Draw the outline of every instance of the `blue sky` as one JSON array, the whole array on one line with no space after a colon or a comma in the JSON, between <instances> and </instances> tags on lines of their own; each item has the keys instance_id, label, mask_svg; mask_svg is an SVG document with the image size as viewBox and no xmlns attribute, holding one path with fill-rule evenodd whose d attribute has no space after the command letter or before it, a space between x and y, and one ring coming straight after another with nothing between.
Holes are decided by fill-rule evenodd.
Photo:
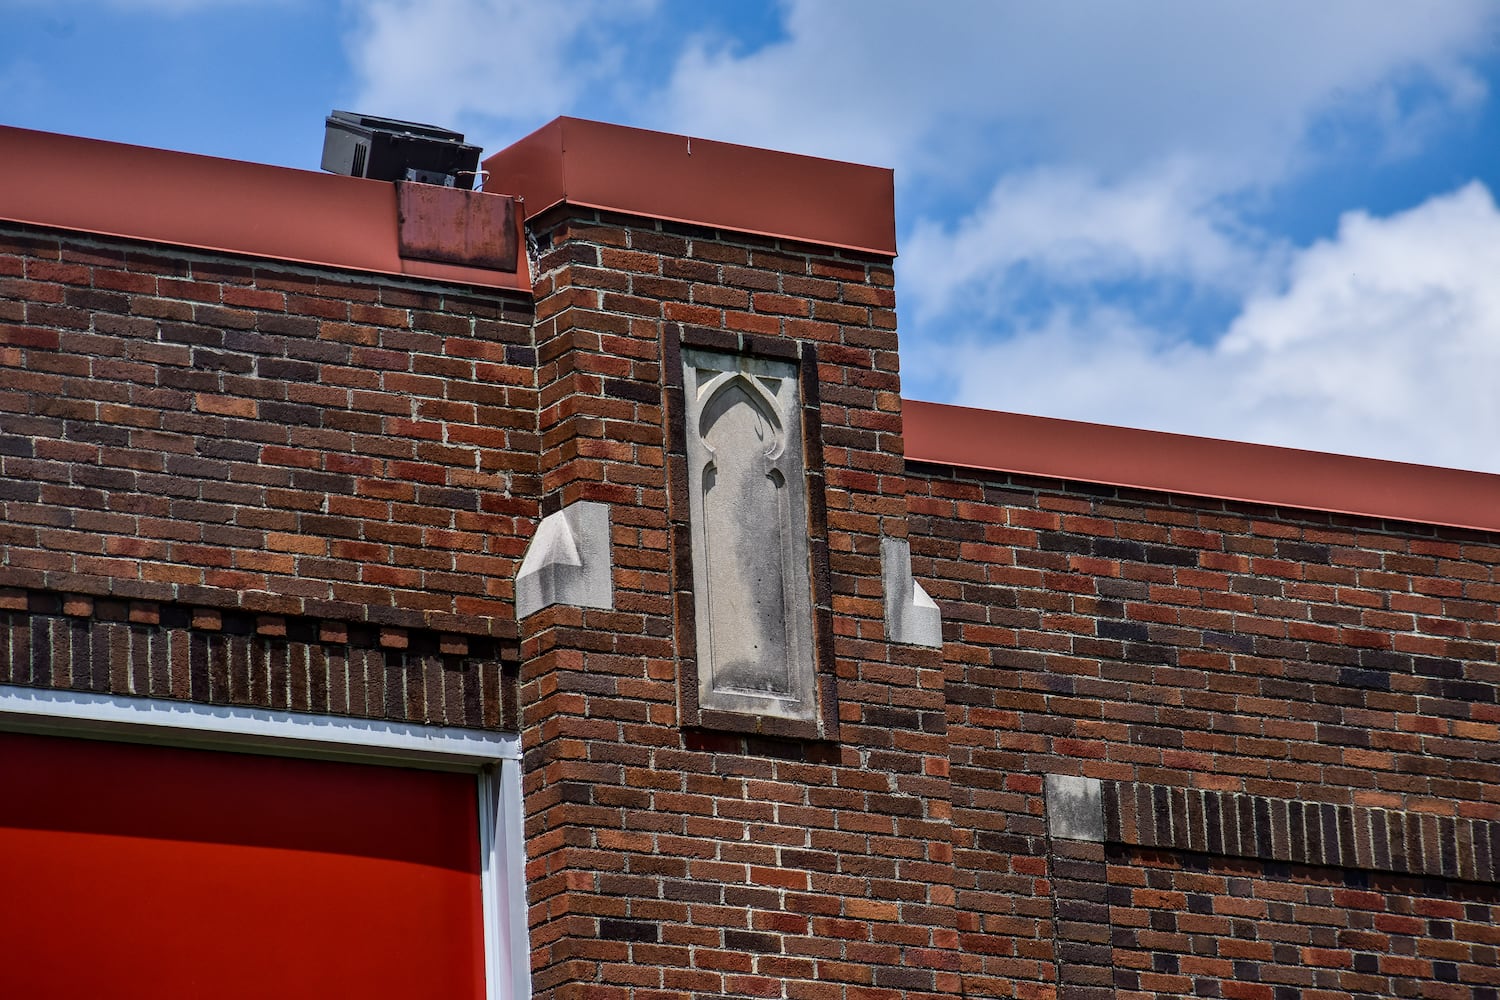
<instances>
[{"instance_id":1,"label":"blue sky","mask_svg":"<svg viewBox=\"0 0 1500 1000\"><path fill-rule=\"evenodd\" d=\"M0 123L298 167L317 168L325 115L335 107L447 125L493 152L560 113L894 167L897 174L900 318L905 394L914 398L1500 472L1500 217L1492 195L1500 186L1500 6L1486 0L1255 2L894 2L890 0L546 0L97 0L0 0Z\"/></svg>"}]
</instances>

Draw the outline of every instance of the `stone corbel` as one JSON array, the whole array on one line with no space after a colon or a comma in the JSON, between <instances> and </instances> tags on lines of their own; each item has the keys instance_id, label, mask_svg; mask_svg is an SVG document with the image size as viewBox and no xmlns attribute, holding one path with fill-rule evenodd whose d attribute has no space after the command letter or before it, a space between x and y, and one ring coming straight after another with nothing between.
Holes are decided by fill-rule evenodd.
<instances>
[{"instance_id":1,"label":"stone corbel","mask_svg":"<svg viewBox=\"0 0 1500 1000\"><path fill-rule=\"evenodd\" d=\"M898 643L936 648L943 646L941 611L912 576L909 543L903 539L883 538L881 542L882 570L885 610L885 632L887 640Z\"/></svg>"},{"instance_id":2,"label":"stone corbel","mask_svg":"<svg viewBox=\"0 0 1500 1000\"><path fill-rule=\"evenodd\" d=\"M609 609L613 607L612 566L609 507L603 503L579 501L543 518L528 548L514 582L517 620L552 605Z\"/></svg>"}]
</instances>

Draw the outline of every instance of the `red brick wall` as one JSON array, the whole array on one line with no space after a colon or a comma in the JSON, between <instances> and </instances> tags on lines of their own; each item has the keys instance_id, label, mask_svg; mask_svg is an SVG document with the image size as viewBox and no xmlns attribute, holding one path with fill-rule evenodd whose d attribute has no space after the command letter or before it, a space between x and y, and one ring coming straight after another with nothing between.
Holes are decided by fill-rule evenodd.
<instances>
[{"instance_id":1,"label":"red brick wall","mask_svg":"<svg viewBox=\"0 0 1500 1000\"><path fill-rule=\"evenodd\" d=\"M535 401L529 300L463 288L356 276L36 230L0 229L0 607L6 611L4 679L18 683L473 725L497 725L506 713L501 663L515 664L511 579L536 517Z\"/></svg>"},{"instance_id":2,"label":"red brick wall","mask_svg":"<svg viewBox=\"0 0 1500 1000\"><path fill-rule=\"evenodd\" d=\"M1290 997L1492 997L1500 981L1500 895L1493 885L1365 872L1357 869L1233 860L1215 861L1168 852L1120 848L1111 851L1108 872L1115 982L1121 1000L1201 995L1217 989L1222 997L1268 1000Z\"/></svg>"},{"instance_id":3,"label":"red brick wall","mask_svg":"<svg viewBox=\"0 0 1500 1000\"><path fill-rule=\"evenodd\" d=\"M510 617L510 580L535 516L535 416L529 301L397 280L382 281L58 235L13 233L0 237L0 302L6 325L0 336L0 394L5 584L41 589L368 620L373 623L487 634Z\"/></svg>"},{"instance_id":4,"label":"red brick wall","mask_svg":"<svg viewBox=\"0 0 1500 1000\"><path fill-rule=\"evenodd\" d=\"M1495 997L1500 813L1500 541L1488 535L908 465L903 460L892 268L885 258L565 208L532 222L539 249L535 300L457 286L354 275L18 228L0 229L0 665L0 682L522 730L536 995L641 1000L710 996L914 1000L942 996ZM800 359L819 430L809 450L813 588L827 722L821 738L771 725L759 733L710 728L679 697L690 663L682 477L673 448L672 366L679 341ZM581 499L611 505L614 608L549 607L516 624L511 579L539 516ZM913 573L944 611L944 649L894 646L884 641L880 539L910 537ZM1107 832L1102 843L1051 838L1043 789L1048 772L1100 779Z\"/></svg>"},{"instance_id":5,"label":"red brick wall","mask_svg":"<svg viewBox=\"0 0 1500 1000\"><path fill-rule=\"evenodd\" d=\"M911 477L913 570L944 610L958 900L969 995L1021 996L1060 980L1063 995L1288 997L1381 996L1484 996L1500 985L1495 934L1482 928L1499 899L1490 848L1475 845L1500 830L1500 678L1496 641L1500 636L1500 547L1491 536L1399 523L1392 524L932 468ZM1105 781L1106 846L1048 841L1040 775L1079 774ZM1319 824L1213 812L1213 831L1172 789L1202 789L1193 810L1225 793L1323 806ZM1134 804L1122 816L1112 784L1124 795L1162 796L1157 811L1176 819L1175 834L1140 833ZM1372 816L1427 831L1355 845ZM1388 860L1394 849L1411 855L1406 869Z\"/></svg>"}]
</instances>

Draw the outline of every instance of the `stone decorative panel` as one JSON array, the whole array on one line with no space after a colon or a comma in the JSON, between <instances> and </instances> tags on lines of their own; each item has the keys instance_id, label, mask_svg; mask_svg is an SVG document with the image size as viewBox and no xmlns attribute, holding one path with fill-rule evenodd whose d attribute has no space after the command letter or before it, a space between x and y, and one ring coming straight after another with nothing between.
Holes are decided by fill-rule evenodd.
<instances>
[{"instance_id":1,"label":"stone decorative panel","mask_svg":"<svg viewBox=\"0 0 1500 1000\"><path fill-rule=\"evenodd\" d=\"M808 545L808 520L798 370L796 363L696 349L682 350L694 599L700 709L812 721L817 715L816 683Z\"/></svg>"}]
</instances>

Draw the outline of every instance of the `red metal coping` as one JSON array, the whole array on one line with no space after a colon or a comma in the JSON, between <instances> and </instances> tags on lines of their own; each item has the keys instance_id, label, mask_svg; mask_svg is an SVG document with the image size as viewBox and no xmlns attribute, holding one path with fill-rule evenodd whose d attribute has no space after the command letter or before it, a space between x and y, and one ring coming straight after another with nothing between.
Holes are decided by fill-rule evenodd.
<instances>
[{"instance_id":1,"label":"red metal coping","mask_svg":"<svg viewBox=\"0 0 1500 1000\"><path fill-rule=\"evenodd\" d=\"M896 254L893 171L886 169L563 117L484 160L489 185L523 196L529 217L562 203L891 256Z\"/></svg>"},{"instance_id":2,"label":"red metal coping","mask_svg":"<svg viewBox=\"0 0 1500 1000\"><path fill-rule=\"evenodd\" d=\"M400 257L395 184L0 126L0 220L373 273L402 275L531 292L530 277L523 257L516 273Z\"/></svg>"},{"instance_id":3,"label":"red metal coping","mask_svg":"<svg viewBox=\"0 0 1500 1000\"><path fill-rule=\"evenodd\" d=\"M1309 510L1500 532L1500 475L1228 441L907 400L902 402L907 460Z\"/></svg>"}]
</instances>

